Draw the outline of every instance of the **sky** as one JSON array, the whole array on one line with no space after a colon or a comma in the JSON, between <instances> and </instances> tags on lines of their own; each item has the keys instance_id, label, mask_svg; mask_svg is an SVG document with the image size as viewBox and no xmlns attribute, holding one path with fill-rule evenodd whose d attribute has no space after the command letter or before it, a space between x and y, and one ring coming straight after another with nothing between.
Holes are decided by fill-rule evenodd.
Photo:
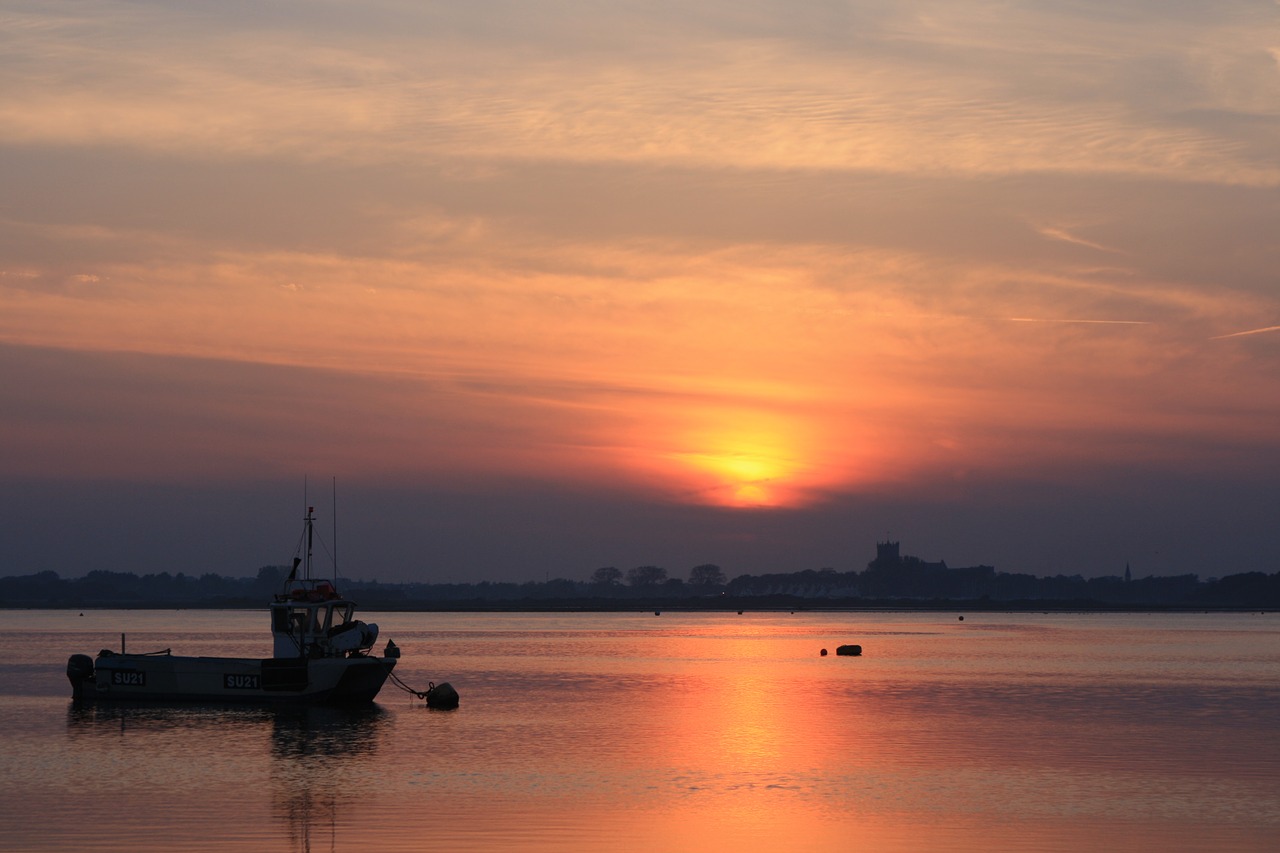
<instances>
[{"instance_id":1,"label":"sky","mask_svg":"<svg viewBox=\"0 0 1280 853\"><path fill-rule=\"evenodd\" d=\"M316 503L345 576L388 581L515 581L589 577L598 566L662 565L673 578L710 561L732 576L817 568L862 569L886 537L921 558L1035 574L1158 575L1280 570L1280 4L1272 0L946 0L666 0L157 2L0 0L0 575L118 571L247 575L292 557L305 505Z\"/></svg>"}]
</instances>

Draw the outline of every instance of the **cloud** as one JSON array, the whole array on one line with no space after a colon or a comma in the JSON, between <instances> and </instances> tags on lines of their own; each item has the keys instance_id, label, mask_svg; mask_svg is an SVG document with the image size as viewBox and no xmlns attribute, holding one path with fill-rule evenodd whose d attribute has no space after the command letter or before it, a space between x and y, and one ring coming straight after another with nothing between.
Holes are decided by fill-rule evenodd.
<instances>
[{"instance_id":1,"label":"cloud","mask_svg":"<svg viewBox=\"0 0 1280 853\"><path fill-rule=\"evenodd\" d=\"M646 162L705 167L848 170L919 174L1001 174L1040 172L1139 174L1182 180L1275 185L1280 175L1274 163L1246 156L1210 122L1180 122L1172 112L1149 114L1135 92L1118 97L1113 75L1130 76L1116 57L1161 55L1185 71L1203 107L1237 112L1268 103L1269 88L1245 97L1237 80L1256 80L1255 71L1233 72L1239 36L1265 50L1234 15L1189 21L1154 14L1120 24L1033 8L1011 16L968 7L944 18L938 8L883 14L869 34L846 29L848 42L814 54L811 38L781 38L756 27L736 27L732 13L717 10L692 31L682 32L674 7L660 7L643 18L668 38L661 51L601 52L587 34L628 26L630 13L601 10L583 27L580 9L547 9L529 35L469 24L438 33L427 19L411 16L400 26L389 7L372 15L386 29L337 31L306 17L288 31L248 16L229 26L208 27L203 17L159 9L147 26L107 3L83 20L58 19L36 8L10 15L27 24L5 71L11 82L0 101L1 137L10 144L111 145L211 159L267 157L390 163L472 161ZM1034 75L1011 73L1034 58ZM575 15L571 29L559 15Z\"/></svg>"},{"instance_id":2,"label":"cloud","mask_svg":"<svg viewBox=\"0 0 1280 853\"><path fill-rule=\"evenodd\" d=\"M1275 317L1277 129L1274 7L1255 4L897 2L633 4L279 4L230 7L17 3L0 12L0 257L0 367L5 374L0 432L22 477L70 477L73 470L170 482L262 472L287 479L316 466L398 483L439 480L478 493L507 477L659 504L692 500L799 506L856 496L928 494L959 500L997 482L1115 487L1116 472L1201 471L1244 477L1274 450L1280 365L1269 348L1210 345L1208 339L1265 335L1258 318Z\"/></svg>"}]
</instances>

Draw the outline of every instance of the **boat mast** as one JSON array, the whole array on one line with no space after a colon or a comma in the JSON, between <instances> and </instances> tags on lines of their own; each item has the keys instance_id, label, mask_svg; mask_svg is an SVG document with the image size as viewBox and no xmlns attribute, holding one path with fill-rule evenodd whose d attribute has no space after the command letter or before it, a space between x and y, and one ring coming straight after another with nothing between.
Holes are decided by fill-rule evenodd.
<instances>
[{"instance_id":1,"label":"boat mast","mask_svg":"<svg viewBox=\"0 0 1280 853\"><path fill-rule=\"evenodd\" d=\"M292 582L297 576L298 567L302 567L302 581L312 581L312 566L314 554L314 535L315 507L309 504L308 481L304 476L304 504L306 511L303 537L306 543L300 542L294 558L294 564L287 580ZM333 564L333 584L336 589L338 576L336 532L337 530L336 493L336 476L333 482L333 511L334 539L331 557Z\"/></svg>"},{"instance_id":2,"label":"boat mast","mask_svg":"<svg viewBox=\"0 0 1280 853\"><path fill-rule=\"evenodd\" d=\"M313 529L314 507L308 506L305 522L306 534L306 545L304 565L304 580L311 580L311 570L313 551Z\"/></svg>"},{"instance_id":3,"label":"boat mast","mask_svg":"<svg viewBox=\"0 0 1280 853\"><path fill-rule=\"evenodd\" d=\"M338 589L338 479L336 475L333 479L333 585L334 589Z\"/></svg>"},{"instance_id":4,"label":"boat mast","mask_svg":"<svg viewBox=\"0 0 1280 853\"><path fill-rule=\"evenodd\" d=\"M312 509L309 505L309 480L308 475L304 474L304 485L303 489L304 505L308 510L304 519L304 532L303 569L303 580L310 580L310 571L312 547Z\"/></svg>"}]
</instances>

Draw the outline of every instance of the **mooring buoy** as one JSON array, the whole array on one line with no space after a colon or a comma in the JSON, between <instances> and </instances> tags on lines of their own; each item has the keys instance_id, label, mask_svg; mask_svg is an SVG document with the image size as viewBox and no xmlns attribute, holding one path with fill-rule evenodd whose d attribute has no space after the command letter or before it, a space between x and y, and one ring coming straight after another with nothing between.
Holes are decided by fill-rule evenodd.
<instances>
[{"instance_id":1,"label":"mooring buoy","mask_svg":"<svg viewBox=\"0 0 1280 853\"><path fill-rule=\"evenodd\" d=\"M428 707L439 709L453 709L459 706L459 696L457 692L449 683L445 682L431 687L427 692L425 701Z\"/></svg>"}]
</instances>

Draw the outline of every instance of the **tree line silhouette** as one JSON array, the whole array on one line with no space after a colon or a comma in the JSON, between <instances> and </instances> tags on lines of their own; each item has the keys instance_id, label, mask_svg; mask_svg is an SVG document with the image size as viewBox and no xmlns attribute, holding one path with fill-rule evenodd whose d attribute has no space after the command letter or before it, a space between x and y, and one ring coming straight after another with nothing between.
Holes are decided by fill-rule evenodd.
<instances>
[{"instance_id":1,"label":"tree line silhouette","mask_svg":"<svg viewBox=\"0 0 1280 853\"><path fill-rule=\"evenodd\" d=\"M403 610L644 609L657 606L690 609L892 607L1029 607L1115 608L1142 607L1259 609L1280 608L1280 573L1247 572L1203 580L1193 574L1132 579L1122 576L1084 578L1079 575L1039 577L1028 574L998 572L988 565L956 569L895 554L879 557L860 572L824 568L727 578L722 568L712 563L692 567L685 578L670 576L665 568L646 564L624 571L612 566L597 568L586 581L561 578L522 582L379 583L375 580L339 579L339 589L366 607ZM250 578L162 573L141 575L96 569L79 578L63 578L53 571L0 578L0 603L10 607L258 607L281 589L290 566L263 566Z\"/></svg>"}]
</instances>

